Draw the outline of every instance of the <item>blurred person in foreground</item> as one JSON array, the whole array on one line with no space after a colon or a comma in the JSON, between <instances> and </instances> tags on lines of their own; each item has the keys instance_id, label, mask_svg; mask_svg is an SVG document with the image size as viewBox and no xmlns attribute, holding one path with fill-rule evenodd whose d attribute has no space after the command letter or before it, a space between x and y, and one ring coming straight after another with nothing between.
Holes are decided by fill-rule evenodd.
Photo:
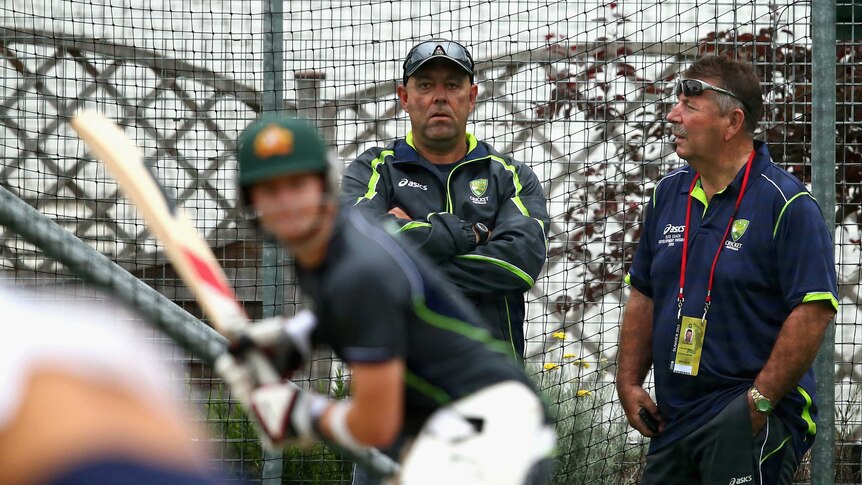
<instances>
[{"instance_id":1,"label":"blurred person in foreground","mask_svg":"<svg viewBox=\"0 0 862 485\"><path fill-rule=\"evenodd\" d=\"M290 319L273 318L253 325L232 345L237 358L223 357L216 368L251 411L267 440L275 444L324 438L357 453L369 446L386 447L400 437L406 444L398 483L409 485L451 483L513 485L545 483L550 469L555 436L547 411L523 370L513 360L506 345L493 337L487 325L478 323L478 316L450 293L451 289L429 262L349 207L340 207L325 142L307 121L279 115L266 115L252 122L238 137L239 187L260 228L286 246L294 255L298 284L312 306ZM307 360L318 344L328 344L350 367L350 400L336 401L285 381L270 385L252 364L241 359L245 348L262 350L285 377Z\"/></svg>"},{"instance_id":2,"label":"blurred person in foreground","mask_svg":"<svg viewBox=\"0 0 862 485\"><path fill-rule=\"evenodd\" d=\"M766 144L752 138L764 106L759 81L750 65L721 56L702 57L686 70L675 87L678 101L668 115L678 156L689 163L658 181L647 207L641 238L627 279L631 286L620 337L617 390L630 425L651 439L642 484L790 484L801 458L815 438L814 374L811 367L827 326L837 310L837 291L832 240L818 205L802 183L772 162ZM654 370L656 403L642 387L651 365ZM691 330L691 341L682 337Z\"/></svg>"},{"instance_id":3,"label":"blurred person in foreground","mask_svg":"<svg viewBox=\"0 0 862 485\"><path fill-rule=\"evenodd\" d=\"M191 413L179 404L183 398L170 382L171 371L142 332L107 315L104 307L45 301L45 296L2 288L0 292L3 337L0 341L0 483L7 485L145 485L207 485L224 482L208 465L203 431L194 427Z\"/></svg>"}]
</instances>

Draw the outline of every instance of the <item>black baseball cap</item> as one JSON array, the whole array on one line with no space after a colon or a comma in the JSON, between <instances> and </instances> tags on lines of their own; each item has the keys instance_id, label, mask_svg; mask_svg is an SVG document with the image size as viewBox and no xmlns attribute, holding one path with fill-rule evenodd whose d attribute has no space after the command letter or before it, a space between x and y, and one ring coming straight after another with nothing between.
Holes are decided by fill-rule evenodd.
<instances>
[{"instance_id":1,"label":"black baseball cap","mask_svg":"<svg viewBox=\"0 0 862 485\"><path fill-rule=\"evenodd\" d=\"M420 67L431 59L440 58L447 59L455 63L466 71L469 75L472 84L474 77L474 62L469 52L464 46L457 42L444 39L432 39L420 43L414 46L409 52L403 64L403 81L406 86L409 77L415 73Z\"/></svg>"}]
</instances>

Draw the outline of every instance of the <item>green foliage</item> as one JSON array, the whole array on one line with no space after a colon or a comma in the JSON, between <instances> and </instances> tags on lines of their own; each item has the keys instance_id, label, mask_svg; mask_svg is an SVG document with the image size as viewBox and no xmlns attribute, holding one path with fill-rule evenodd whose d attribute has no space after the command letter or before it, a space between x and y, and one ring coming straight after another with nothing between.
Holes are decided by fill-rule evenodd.
<instances>
[{"instance_id":1,"label":"green foliage","mask_svg":"<svg viewBox=\"0 0 862 485\"><path fill-rule=\"evenodd\" d=\"M613 393L611 384L595 382L587 383L578 378L566 380L560 368L542 368L535 364L529 364L527 369L541 391L556 420L556 429L558 438L556 471L551 483L555 485L591 485L636 483L644 449L641 445L627 443L627 424L622 416L608 415L615 408L610 403Z\"/></svg>"},{"instance_id":2,"label":"green foliage","mask_svg":"<svg viewBox=\"0 0 862 485\"><path fill-rule=\"evenodd\" d=\"M858 423L862 415L857 407L849 405L835 407L835 428L837 441L842 442L859 442L862 437L859 433L858 427ZM850 383L845 385L849 395L841 400L850 403L857 403L862 402L862 384L854 383Z\"/></svg>"},{"instance_id":3,"label":"green foliage","mask_svg":"<svg viewBox=\"0 0 862 485\"><path fill-rule=\"evenodd\" d=\"M253 426L238 403L229 399L229 394L220 387L214 387L210 398L207 402L205 412L210 434L222 443L224 471L229 477L249 482L258 482L262 476L264 461L263 449ZM350 483L353 465L321 442L307 448L293 447L286 448L283 454L282 484L333 484Z\"/></svg>"},{"instance_id":4,"label":"green foliage","mask_svg":"<svg viewBox=\"0 0 862 485\"><path fill-rule=\"evenodd\" d=\"M295 447L287 448L284 454L282 484L347 484L351 482L353 464L321 443L317 443L309 448L305 449Z\"/></svg>"},{"instance_id":5,"label":"green foliage","mask_svg":"<svg viewBox=\"0 0 862 485\"><path fill-rule=\"evenodd\" d=\"M205 407L206 421L209 426L209 434L221 442L223 447L222 453L227 456L223 459L224 471L228 476L244 480L255 479L261 477L263 451L255 430L237 401L229 401L229 394L221 387L213 387Z\"/></svg>"},{"instance_id":6,"label":"green foliage","mask_svg":"<svg viewBox=\"0 0 862 485\"><path fill-rule=\"evenodd\" d=\"M605 411L615 409L610 403L612 396L611 385L594 379L582 380L579 376L566 380L560 368L543 368L537 364L528 364L528 372L533 378L556 419L558 440L556 472L551 484L579 485L635 483L643 452L642 445L626 443L627 424L620 416L607 417ZM210 433L222 447L224 470L229 477L250 482L258 482L262 476L264 464L264 454L255 430L238 403L229 399L229 395L222 387L214 386L206 405L206 421L210 427ZM289 447L283 453L282 484L332 484L351 483L352 464L320 442L308 448ZM334 380L334 393L337 398L347 396L348 378L339 369Z\"/></svg>"},{"instance_id":7,"label":"green foliage","mask_svg":"<svg viewBox=\"0 0 862 485\"><path fill-rule=\"evenodd\" d=\"M319 381L318 386L318 392L325 395L330 395L329 391L331 388L331 397L337 400L346 399L349 395L349 376L345 375L344 371L344 367L342 364L338 364L335 372L336 374L332 381L324 380ZM329 389L326 388L328 384Z\"/></svg>"}]
</instances>

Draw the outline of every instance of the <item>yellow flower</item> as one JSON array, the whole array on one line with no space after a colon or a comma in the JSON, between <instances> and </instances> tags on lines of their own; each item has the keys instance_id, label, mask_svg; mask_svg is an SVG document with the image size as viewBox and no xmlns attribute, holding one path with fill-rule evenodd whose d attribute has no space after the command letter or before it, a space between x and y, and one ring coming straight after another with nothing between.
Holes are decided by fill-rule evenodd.
<instances>
[{"instance_id":1,"label":"yellow flower","mask_svg":"<svg viewBox=\"0 0 862 485\"><path fill-rule=\"evenodd\" d=\"M554 370L559 368L560 366L560 364L554 363L547 363L543 366L545 370Z\"/></svg>"},{"instance_id":2,"label":"yellow flower","mask_svg":"<svg viewBox=\"0 0 862 485\"><path fill-rule=\"evenodd\" d=\"M572 361L570 363L578 366L584 368L589 368L590 364L586 361L582 359L575 360L576 354L571 353L567 353L563 355L564 359Z\"/></svg>"},{"instance_id":3,"label":"yellow flower","mask_svg":"<svg viewBox=\"0 0 862 485\"><path fill-rule=\"evenodd\" d=\"M583 397L590 396L594 393L592 391L588 390L578 390L577 393L577 397Z\"/></svg>"},{"instance_id":4,"label":"yellow flower","mask_svg":"<svg viewBox=\"0 0 862 485\"><path fill-rule=\"evenodd\" d=\"M559 331L552 333L552 337L559 340L565 340L566 336L566 333L563 331Z\"/></svg>"}]
</instances>

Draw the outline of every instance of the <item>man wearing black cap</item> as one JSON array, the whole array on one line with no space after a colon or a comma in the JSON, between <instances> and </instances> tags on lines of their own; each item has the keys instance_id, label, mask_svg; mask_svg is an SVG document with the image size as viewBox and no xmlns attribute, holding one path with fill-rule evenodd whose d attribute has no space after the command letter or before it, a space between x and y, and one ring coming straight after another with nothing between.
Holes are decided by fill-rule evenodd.
<instances>
[{"instance_id":1,"label":"man wearing black cap","mask_svg":"<svg viewBox=\"0 0 862 485\"><path fill-rule=\"evenodd\" d=\"M403 65L403 84L396 89L402 107L409 115L412 129L405 137L386 146L369 149L350 164L343 177L342 190L345 201L367 215L383 220L434 260L447 277L475 306L490 326L495 337L505 342L518 361L524 357L524 293L532 287L545 261L549 220L545 197L537 177L526 164L501 154L466 131L468 118L475 105L479 87L474 83L474 62L469 52L459 43L440 38L419 43L410 50Z\"/></svg>"}]
</instances>

